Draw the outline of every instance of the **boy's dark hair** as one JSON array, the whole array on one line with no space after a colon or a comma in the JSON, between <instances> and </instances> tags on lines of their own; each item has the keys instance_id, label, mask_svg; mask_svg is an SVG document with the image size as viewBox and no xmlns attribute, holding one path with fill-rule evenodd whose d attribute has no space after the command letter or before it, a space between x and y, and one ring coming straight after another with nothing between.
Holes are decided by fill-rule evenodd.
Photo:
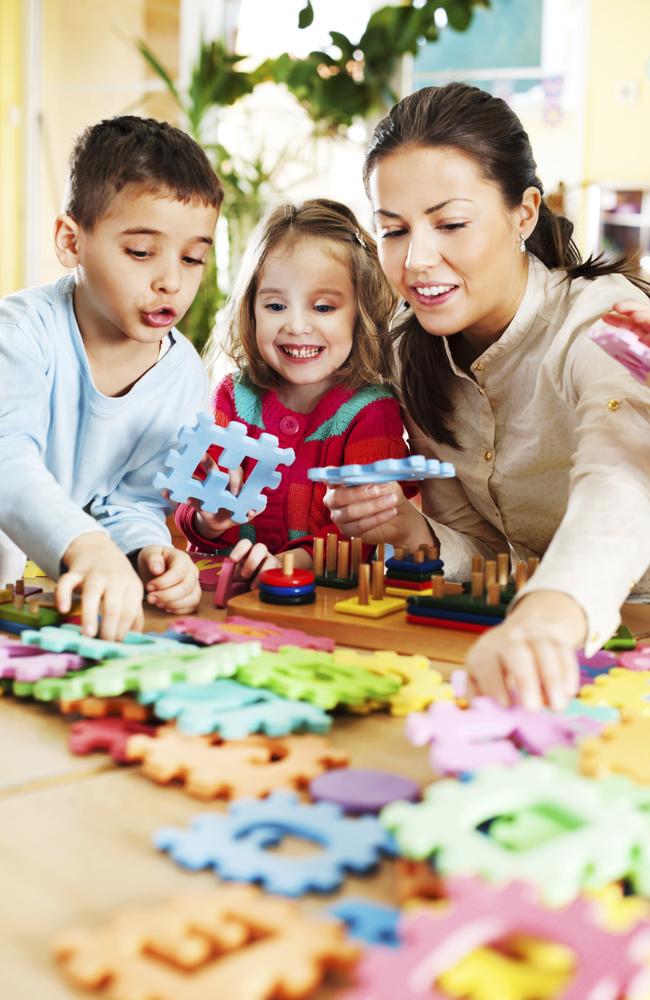
<instances>
[{"instance_id":1,"label":"boy's dark hair","mask_svg":"<svg viewBox=\"0 0 650 1000\"><path fill-rule=\"evenodd\" d=\"M105 213L114 197L128 184L138 184L149 190L165 190L182 202L197 201L219 208L223 200L223 188L204 150L188 134L166 122L127 115L104 120L85 129L76 140L70 160L70 169L63 210L85 229L90 230Z\"/></svg>"}]
</instances>

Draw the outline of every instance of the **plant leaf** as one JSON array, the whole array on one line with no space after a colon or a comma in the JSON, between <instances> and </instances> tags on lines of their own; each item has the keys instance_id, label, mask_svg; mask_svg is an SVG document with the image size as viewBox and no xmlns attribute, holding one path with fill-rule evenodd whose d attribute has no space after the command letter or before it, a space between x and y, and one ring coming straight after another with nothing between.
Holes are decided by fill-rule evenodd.
<instances>
[{"instance_id":1,"label":"plant leaf","mask_svg":"<svg viewBox=\"0 0 650 1000\"><path fill-rule=\"evenodd\" d=\"M308 27L313 23L314 15L313 7L311 1L312 0L308 0L299 13L298 24L298 28L303 29Z\"/></svg>"}]
</instances>

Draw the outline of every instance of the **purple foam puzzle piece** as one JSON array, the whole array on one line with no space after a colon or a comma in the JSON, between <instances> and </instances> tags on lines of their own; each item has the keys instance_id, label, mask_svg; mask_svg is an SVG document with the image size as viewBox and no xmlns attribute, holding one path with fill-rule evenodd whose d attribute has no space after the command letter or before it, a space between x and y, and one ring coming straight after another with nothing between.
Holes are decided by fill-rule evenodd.
<instances>
[{"instance_id":1,"label":"purple foam puzzle piece","mask_svg":"<svg viewBox=\"0 0 650 1000\"><path fill-rule=\"evenodd\" d=\"M418 801L421 794L419 786L411 780L402 776L382 771L366 769L343 768L324 772L312 780L309 787L310 796L317 801L326 801L339 806L348 814L377 813L385 806L397 800Z\"/></svg>"},{"instance_id":2,"label":"purple foam puzzle piece","mask_svg":"<svg viewBox=\"0 0 650 1000\"><path fill-rule=\"evenodd\" d=\"M79 655L68 653L49 653L38 650L39 655L20 657L11 659L4 663L0 660L0 677L14 680L20 682L33 683L43 678L52 677L62 677L71 671L77 670L84 666L85 660Z\"/></svg>"},{"instance_id":3,"label":"purple foam puzzle piece","mask_svg":"<svg viewBox=\"0 0 650 1000\"><path fill-rule=\"evenodd\" d=\"M650 670L650 647L642 647L638 649L624 652L619 657L620 666L630 670L641 671L646 671Z\"/></svg>"}]
</instances>

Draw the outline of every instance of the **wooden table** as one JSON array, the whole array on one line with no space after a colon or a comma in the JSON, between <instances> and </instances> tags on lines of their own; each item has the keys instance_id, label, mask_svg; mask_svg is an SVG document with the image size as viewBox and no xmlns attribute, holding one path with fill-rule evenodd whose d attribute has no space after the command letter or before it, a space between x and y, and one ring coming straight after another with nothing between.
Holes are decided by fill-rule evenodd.
<instances>
[{"instance_id":1,"label":"wooden table","mask_svg":"<svg viewBox=\"0 0 650 1000\"><path fill-rule=\"evenodd\" d=\"M69 989L49 957L49 944L57 933L70 925L101 926L113 911L127 904L155 904L189 888L210 888L218 884L214 874L185 872L150 846L151 832L160 825L183 825L207 805L190 798L181 788L156 786L134 769L120 768L103 754L76 758L66 749L67 724L56 710L6 697L0 700L0 997L4 1000L66 1000L81 995ZM337 718L332 734L332 742L350 753L352 766L371 767L402 773L425 785L431 781L426 749L414 749L403 737L403 721L383 715ZM386 861L370 878L347 877L343 892L392 901L392 865ZM626 606L625 620L635 632L650 630L650 606ZM337 897L312 894L300 902L307 912L320 912ZM148 615L147 628L164 629L169 619L154 611ZM205 595L201 615L218 618L223 614L210 609L210 595ZM321 990L319 1000L332 996L332 991Z\"/></svg>"}]
</instances>

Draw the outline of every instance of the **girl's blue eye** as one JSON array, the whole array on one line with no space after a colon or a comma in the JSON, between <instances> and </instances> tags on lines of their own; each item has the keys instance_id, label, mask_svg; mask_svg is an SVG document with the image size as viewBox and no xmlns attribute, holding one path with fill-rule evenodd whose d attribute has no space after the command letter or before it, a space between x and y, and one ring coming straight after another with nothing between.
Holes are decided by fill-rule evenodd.
<instances>
[{"instance_id":1,"label":"girl's blue eye","mask_svg":"<svg viewBox=\"0 0 650 1000\"><path fill-rule=\"evenodd\" d=\"M315 310L320 313L328 313L334 311L335 307L333 305L325 304L318 304L314 306Z\"/></svg>"},{"instance_id":2,"label":"girl's blue eye","mask_svg":"<svg viewBox=\"0 0 650 1000\"><path fill-rule=\"evenodd\" d=\"M265 308L277 312L281 312L286 308L283 304L274 302L272 303L268 303Z\"/></svg>"}]
</instances>

